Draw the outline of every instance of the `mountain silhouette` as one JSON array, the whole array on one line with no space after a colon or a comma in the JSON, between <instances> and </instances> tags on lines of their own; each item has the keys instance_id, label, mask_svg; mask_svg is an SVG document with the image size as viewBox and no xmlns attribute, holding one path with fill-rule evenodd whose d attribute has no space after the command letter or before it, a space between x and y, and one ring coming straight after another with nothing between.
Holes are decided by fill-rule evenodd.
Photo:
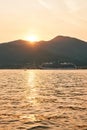
<instances>
[{"instance_id":1,"label":"mountain silhouette","mask_svg":"<svg viewBox=\"0 0 87 130\"><path fill-rule=\"evenodd\" d=\"M42 41L36 42L36 43L32 45L30 42L23 40L18 40L5 43L0 44L0 68L19 68L36 66L36 68L42 64L45 63L49 62L60 63L64 63L64 62L68 63L72 63L79 67L83 67L81 68L87 67L87 42L75 38L63 36L58 36L48 41Z\"/></svg>"}]
</instances>

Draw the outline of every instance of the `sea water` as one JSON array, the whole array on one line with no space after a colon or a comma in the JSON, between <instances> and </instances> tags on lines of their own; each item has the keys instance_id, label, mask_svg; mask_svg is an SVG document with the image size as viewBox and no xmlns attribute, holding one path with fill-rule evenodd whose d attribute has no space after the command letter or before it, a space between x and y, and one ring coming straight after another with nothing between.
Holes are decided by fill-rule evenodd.
<instances>
[{"instance_id":1,"label":"sea water","mask_svg":"<svg viewBox=\"0 0 87 130\"><path fill-rule=\"evenodd\" d=\"M0 70L0 130L87 130L87 70Z\"/></svg>"}]
</instances>

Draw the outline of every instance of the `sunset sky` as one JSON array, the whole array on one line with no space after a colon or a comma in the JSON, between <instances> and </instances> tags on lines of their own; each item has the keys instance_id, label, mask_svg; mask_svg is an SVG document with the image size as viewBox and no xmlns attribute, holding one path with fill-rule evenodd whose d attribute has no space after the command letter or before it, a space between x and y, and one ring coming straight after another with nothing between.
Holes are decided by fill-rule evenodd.
<instances>
[{"instance_id":1,"label":"sunset sky","mask_svg":"<svg viewBox=\"0 0 87 130\"><path fill-rule=\"evenodd\" d=\"M38 38L38 40L48 40L58 35L62 35L76 37L83 40L87 41L87 0L0 0L0 42L4 42L19 39L25 39L31 35L36 35Z\"/></svg>"}]
</instances>

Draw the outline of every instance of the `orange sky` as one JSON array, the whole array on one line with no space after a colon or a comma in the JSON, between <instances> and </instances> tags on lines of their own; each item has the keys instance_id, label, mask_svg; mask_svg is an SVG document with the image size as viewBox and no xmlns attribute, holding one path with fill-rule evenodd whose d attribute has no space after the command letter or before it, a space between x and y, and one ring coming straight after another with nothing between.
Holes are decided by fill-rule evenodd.
<instances>
[{"instance_id":1,"label":"orange sky","mask_svg":"<svg viewBox=\"0 0 87 130\"><path fill-rule=\"evenodd\" d=\"M48 40L58 35L64 35L69 36L76 37L83 40L87 41L87 0L0 0L0 42L2 42L14 40L19 39L23 39L29 36L30 35L36 35L38 36L38 40Z\"/></svg>"}]
</instances>

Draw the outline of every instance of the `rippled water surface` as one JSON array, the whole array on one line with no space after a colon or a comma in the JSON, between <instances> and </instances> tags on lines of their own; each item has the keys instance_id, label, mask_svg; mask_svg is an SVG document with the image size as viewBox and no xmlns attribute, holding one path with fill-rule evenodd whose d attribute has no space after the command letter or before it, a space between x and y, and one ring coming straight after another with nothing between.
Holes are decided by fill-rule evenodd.
<instances>
[{"instance_id":1,"label":"rippled water surface","mask_svg":"<svg viewBox=\"0 0 87 130\"><path fill-rule=\"evenodd\" d=\"M0 70L0 130L87 130L87 70Z\"/></svg>"}]
</instances>

